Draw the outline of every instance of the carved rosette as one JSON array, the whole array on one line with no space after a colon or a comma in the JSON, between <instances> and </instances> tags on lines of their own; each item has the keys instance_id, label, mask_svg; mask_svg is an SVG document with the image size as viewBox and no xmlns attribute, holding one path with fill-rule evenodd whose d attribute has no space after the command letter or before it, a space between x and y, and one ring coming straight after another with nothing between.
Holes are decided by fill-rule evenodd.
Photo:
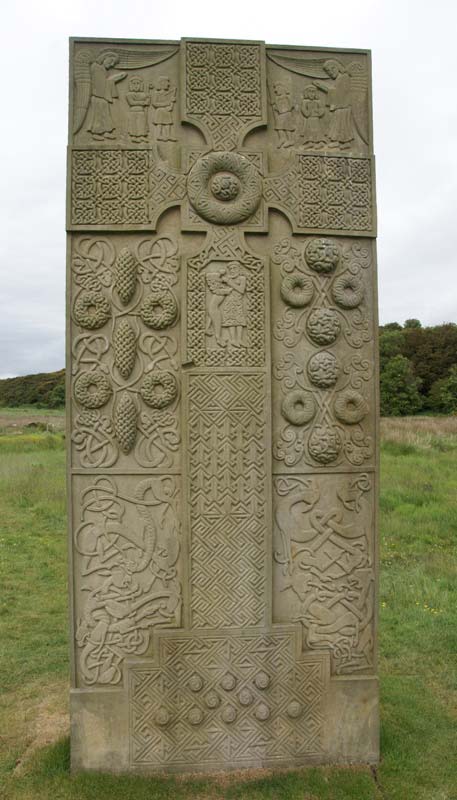
<instances>
[{"instance_id":1,"label":"carved rosette","mask_svg":"<svg viewBox=\"0 0 457 800\"><path fill-rule=\"evenodd\" d=\"M253 215L260 203L262 188L261 178L255 167L245 156L231 152L214 152L200 158L191 169L188 179L188 191L190 203L200 216L210 222L220 225L232 225L246 220Z\"/></svg>"},{"instance_id":2,"label":"carved rosette","mask_svg":"<svg viewBox=\"0 0 457 800\"><path fill-rule=\"evenodd\" d=\"M281 388L278 399L278 409L282 419L276 427L274 450L276 459L288 466L304 464L326 467L347 463L358 467L373 456L372 437L369 428L370 405L373 401L373 363L368 354L372 342L366 280L371 263L369 249L357 243L341 243L331 238L310 238L298 247L293 239L284 239L277 244L273 253L273 262L280 274L279 294L282 301L282 311L275 322L274 337L277 356L274 362L274 374ZM300 295L308 302L295 302Z\"/></svg>"}]
</instances>

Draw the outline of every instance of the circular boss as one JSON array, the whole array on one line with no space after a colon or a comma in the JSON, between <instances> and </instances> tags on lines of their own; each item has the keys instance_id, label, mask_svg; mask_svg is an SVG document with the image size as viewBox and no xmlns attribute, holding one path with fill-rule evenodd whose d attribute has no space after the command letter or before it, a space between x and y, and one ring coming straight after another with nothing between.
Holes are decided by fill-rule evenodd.
<instances>
[{"instance_id":1,"label":"circular boss","mask_svg":"<svg viewBox=\"0 0 457 800\"><path fill-rule=\"evenodd\" d=\"M258 207L261 197L261 178L256 168L245 156L231 152L220 151L207 154L198 159L191 169L188 178L188 193L190 203L200 216L209 221L218 224L234 224L242 221L250 217Z\"/></svg>"}]
</instances>

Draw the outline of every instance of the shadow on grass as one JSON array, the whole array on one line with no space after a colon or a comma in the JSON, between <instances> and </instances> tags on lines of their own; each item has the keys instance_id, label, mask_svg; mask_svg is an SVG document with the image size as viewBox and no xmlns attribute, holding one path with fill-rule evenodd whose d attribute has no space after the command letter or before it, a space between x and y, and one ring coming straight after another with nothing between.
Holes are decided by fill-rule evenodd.
<instances>
[{"instance_id":1,"label":"shadow on grass","mask_svg":"<svg viewBox=\"0 0 457 800\"><path fill-rule=\"evenodd\" d=\"M383 687L382 763L377 770L377 786L370 768L312 768L277 772L250 770L223 775L203 776L155 776L147 777L93 773L70 774L69 740L65 739L36 752L28 764L25 774L8 780L8 800L112 800L223 800L457 800L457 741L453 711L437 701L431 686L418 676L403 676L384 676Z\"/></svg>"},{"instance_id":2,"label":"shadow on grass","mask_svg":"<svg viewBox=\"0 0 457 800\"><path fill-rule=\"evenodd\" d=\"M7 800L104 800L379 800L369 768L314 768L276 772L255 770L209 776L156 776L146 777L92 773L70 774L70 741L66 738L52 745L37 751L28 764L26 774L9 778Z\"/></svg>"}]
</instances>

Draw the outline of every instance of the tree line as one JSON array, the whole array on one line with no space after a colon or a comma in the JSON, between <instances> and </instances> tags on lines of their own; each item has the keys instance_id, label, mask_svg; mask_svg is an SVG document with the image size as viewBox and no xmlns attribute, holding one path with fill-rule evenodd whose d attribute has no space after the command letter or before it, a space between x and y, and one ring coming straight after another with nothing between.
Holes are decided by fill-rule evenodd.
<instances>
[{"instance_id":1,"label":"tree line","mask_svg":"<svg viewBox=\"0 0 457 800\"><path fill-rule=\"evenodd\" d=\"M457 324L451 323L428 327L423 327L418 319L409 319L402 325L397 322L389 323L379 328L381 415L386 416L410 415L425 412L443 414L457 413Z\"/></svg>"},{"instance_id":2,"label":"tree line","mask_svg":"<svg viewBox=\"0 0 457 800\"><path fill-rule=\"evenodd\" d=\"M63 407L65 403L65 370L60 370L55 372L43 373L22 376L0 380L0 406L15 407L26 405L33 405L44 408L56 408Z\"/></svg>"},{"instance_id":3,"label":"tree line","mask_svg":"<svg viewBox=\"0 0 457 800\"><path fill-rule=\"evenodd\" d=\"M386 416L411 415L424 412L444 414L457 413L457 324L450 323L424 328L418 319L409 319L402 325L396 321L379 327L381 415ZM65 404L65 369L54 372L35 374L0 380L0 406L11 406L34 405L45 408L58 408Z\"/></svg>"}]
</instances>

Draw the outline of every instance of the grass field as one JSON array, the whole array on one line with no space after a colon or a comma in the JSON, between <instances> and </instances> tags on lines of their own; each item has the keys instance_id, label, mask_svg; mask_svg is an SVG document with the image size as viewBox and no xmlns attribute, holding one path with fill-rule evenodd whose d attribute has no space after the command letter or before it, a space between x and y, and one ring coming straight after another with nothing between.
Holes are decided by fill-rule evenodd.
<instances>
[{"instance_id":1,"label":"grass field","mask_svg":"<svg viewBox=\"0 0 457 800\"><path fill-rule=\"evenodd\" d=\"M10 408L4 407L0 407L0 435L21 435L25 432L31 432L39 430L50 432L62 432L65 428L65 416L62 409L43 409L32 405Z\"/></svg>"},{"instance_id":2,"label":"grass field","mask_svg":"<svg viewBox=\"0 0 457 800\"><path fill-rule=\"evenodd\" d=\"M382 546L381 619L382 764L376 769L314 769L193 779L114 777L103 775L70 776L67 709L67 643L64 442L60 433L6 433L0 437L0 659L2 691L0 717L0 797L15 800L154 800L194 798L198 800L382 800L457 800L457 419L415 418L383 421L381 519Z\"/></svg>"}]
</instances>

